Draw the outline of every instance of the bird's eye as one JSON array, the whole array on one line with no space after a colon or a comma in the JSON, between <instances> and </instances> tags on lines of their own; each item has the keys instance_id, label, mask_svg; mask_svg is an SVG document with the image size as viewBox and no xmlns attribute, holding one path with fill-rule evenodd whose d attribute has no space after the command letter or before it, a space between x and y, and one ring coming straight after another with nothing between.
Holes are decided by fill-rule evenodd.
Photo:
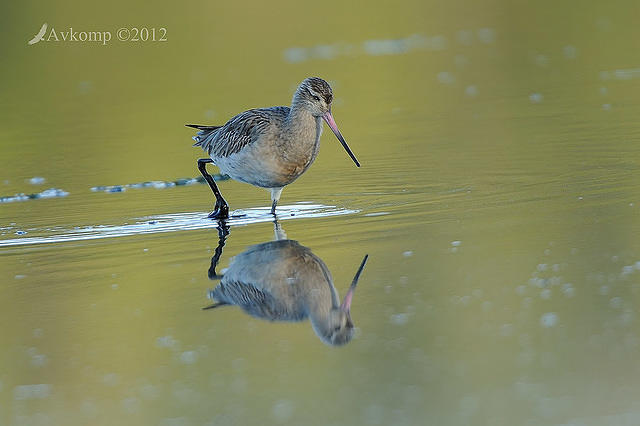
<instances>
[{"instance_id":1,"label":"bird's eye","mask_svg":"<svg viewBox=\"0 0 640 426\"><path fill-rule=\"evenodd\" d=\"M317 101L320 101L320 98L318 96L314 95L313 94L313 98Z\"/></svg>"}]
</instances>

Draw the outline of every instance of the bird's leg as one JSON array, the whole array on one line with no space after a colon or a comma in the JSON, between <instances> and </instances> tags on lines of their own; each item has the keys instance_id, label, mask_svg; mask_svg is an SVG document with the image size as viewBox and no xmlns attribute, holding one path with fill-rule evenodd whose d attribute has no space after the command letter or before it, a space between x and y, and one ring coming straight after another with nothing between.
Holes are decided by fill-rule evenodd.
<instances>
[{"instance_id":1,"label":"bird's leg","mask_svg":"<svg viewBox=\"0 0 640 426\"><path fill-rule=\"evenodd\" d=\"M213 212L208 215L209 218L218 219L223 219L228 218L228 213L229 211L227 203L222 196L213 178L206 170L206 164L214 162L211 158L198 159L198 168L202 175L209 185L216 199L215 207Z\"/></svg>"},{"instance_id":2,"label":"bird's leg","mask_svg":"<svg viewBox=\"0 0 640 426\"><path fill-rule=\"evenodd\" d=\"M217 274L215 270L223 251L226 241L226 239L229 234L229 227L222 220L220 226L218 227L219 239L218 244L215 250L214 255L211 260L211 264L208 272L208 276L210 280L220 279L224 276Z\"/></svg>"},{"instance_id":3,"label":"bird's leg","mask_svg":"<svg viewBox=\"0 0 640 426\"><path fill-rule=\"evenodd\" d=\"M271 188L271 193L272 207L270 213L275 216L276 216L276 207L283 189L282 187L278 188Z\"/></svg>"}]
</instances>

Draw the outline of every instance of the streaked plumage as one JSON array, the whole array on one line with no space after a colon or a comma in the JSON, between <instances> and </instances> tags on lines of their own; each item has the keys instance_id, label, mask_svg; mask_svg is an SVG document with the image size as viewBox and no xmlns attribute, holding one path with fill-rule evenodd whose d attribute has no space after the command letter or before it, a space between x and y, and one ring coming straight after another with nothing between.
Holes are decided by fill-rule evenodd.
<instances>
[{"instance_id":1,"label":"streaked plumage","mask_svg":"<svg viewBox=\"0 0 640 426\"><path fill-rule=\"evenodd\" d=\"M318 154L323 119L328 123L357 166L359 165L337 128L331 114L332 90L328 83L320 78L312 77L304 80L295 92L291 107L282 106L276 107L252 109L237 115L221 126L186 125L200 130L193 138L196 142L193 146L200 146L211 158L199 160L199 168L207 180L216 197L216 208L209 216L215 218L224 218L228 212L228 207L212 179L208 178L204 163L212 162L219 167L221 173L229 175L233 179L271 190L272 211L273 215L283 187L293 182L308 169Z\"/></svg>"}]
</instances>

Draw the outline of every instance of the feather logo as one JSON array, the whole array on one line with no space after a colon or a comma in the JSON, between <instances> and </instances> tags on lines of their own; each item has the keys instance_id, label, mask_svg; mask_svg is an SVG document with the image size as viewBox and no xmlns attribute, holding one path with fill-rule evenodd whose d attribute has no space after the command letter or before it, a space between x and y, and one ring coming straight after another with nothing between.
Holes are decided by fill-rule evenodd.
<instances>
[{"instance_id":1,"label":"feather logo","mask_svg":"<svg viewBox=\"0 0 640 426\"><path fill-rule=\"evenodd\" d=\"M32 45L37 43L42 40L43 40L45 33L47 29L47 23L44 23L41 28L40 30L32 39L28 41L28 45Z\"/></svg>"}]
</instances>

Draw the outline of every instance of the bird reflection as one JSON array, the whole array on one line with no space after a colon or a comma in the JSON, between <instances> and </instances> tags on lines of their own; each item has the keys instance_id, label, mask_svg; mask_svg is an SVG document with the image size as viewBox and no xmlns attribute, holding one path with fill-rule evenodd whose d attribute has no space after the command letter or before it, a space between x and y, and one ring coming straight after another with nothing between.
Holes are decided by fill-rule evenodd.
<instances>
[{"instance_id":1,"label":"bird reflection","mask_svg":"<svg viewBox=\"0 0 640 426\"><path fill-rule=\"evenodd\" d=\"M309 318L315 333L324 343L332 345L342 345L352 340L354 328L350 314L350 310L356 285L369 255L365 255L341 304L330 272L324 262L309 249L295 241L287 238L279 223L274 221L275 240L251 246L233 258L224 275L217 275L216 270L229 230L221 224L219 244L211 261L209 272L209 279L221 279L220 283L208 293L214 304L202 309L212 309L227 305L237 305L251 316L272 321L301 321Z\"/></svg>"}]
</instances>

